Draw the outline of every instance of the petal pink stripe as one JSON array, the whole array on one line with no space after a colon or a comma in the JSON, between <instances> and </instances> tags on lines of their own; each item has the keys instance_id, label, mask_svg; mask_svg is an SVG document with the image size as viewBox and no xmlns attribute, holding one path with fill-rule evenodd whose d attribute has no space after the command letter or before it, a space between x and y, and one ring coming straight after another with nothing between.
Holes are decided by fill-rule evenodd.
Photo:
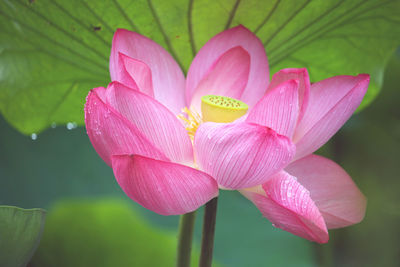
<instances>
[{"instance_id":1,"label":"petal pink stripe","mask_svg":"<svg viewBox=\"0 0 400 267\"><path fill-rule=\"evenodd\" d=\"M329 236L324 220L317 207L312 200L308 191L293 177L284 172L280 172L272 177L269 181L262 186L266 194L262 194L248 190L242 190L241 192L252 201L266 218L271 221L274 226L306 239L320 243L324 243L328 242Z\"/></svg>"},{"instance_id":2,"label":"petal pink stripe","mask_svg":"<svg viewBox=\"0 0 400 267\"><path fill-rule=\"evenodd\" d=\"M125 56L128 60L129 57L121 53L119 53L119 61L121 66L122 67L118 68L118 74L114 79L114 80L119 82L130 88L134 89L135 90L140 90L138 86L135 81L131 75L127 70L125 64Z\"/></svg>"},{"instance_id":3,"label":"petal pink stripe","mask_svg":"<svg viewBox=\"0 0 400 267\"><path fill-rule=\"evenodd\" d=\"M361 102L367 90L369 82L369 75L362 75L356 77L350 76L340 76L327 79L312 85L309 105L303 119L296 129L294 137L297 149L295 160L310 154L314 152L329 140L342 126L350 117L354 112Z\"/></svg>"},{"instance_id":4,"label":"petal pink stripe","mask_svg":"<svg viewBox=\"0 0 400 267\"><path fill-rule=\"evenodd\" d=\"M267 91L266 95L260 100L250 112L246 120L247 122L251 122L266 126L271 128L279 134L284 135L290 138L292 137L297 121L299 109L298 101L298 89L299 83L295 80L289 80Z\"/></svg>"},{"instance_id":5,"label":"petal pink stripe","mask_svg":"<svg viewBox=\"0 0 400 267\"><path fill-rule=\"evenodd\" d=\"M191 164L193 161L193 153L192 144L188 134L183 125L174 114L161 104L152 98L136 90L132 90L117 82L113 82L107 89L107 99L109 104L130 121L157 147L172 161L185 164Z\"/></svg>"},{"instance_id":6,"label":"petal pink stripe","mask_svg":"<svg viewBox=\"0 0 400 267\"><path fill-rule=\"evenodd\" d=\"M232 48L226 52L219 58L216 61L203 79L199 83L194 93L190 107L199 112L201 111L201 97L205 95L216 95L232 97L236 99L240 99L248 81L250 66L250 56L242 47L238 46L233 48Z\"/></svg>"},{"instance_id":7,"label":"petal pink stripe","mask_svg":"<svg viewBox=\"0 0 400 267\"><path fill-rule=\"evenodd\" d=\"M153 87L152 82L152 77L150 68L143 62L136 60L125 55L119 52L119 59L123 66L120 70L121 71L118 82L122 83L131 88L137 89L142 92L152 97L154 97Z\"/></svg>"},{"instance_id":8,"label":"petal pink stripe","mask_svg":"<svg viewBox=\"0 0 400 267\"><path fill-rule=\"evenodd\" d=\"M96 151L105 162L111 167L111 156L114 154L128 153L133 153L168 161L168 158L157 148L133 125L129 121L123 117L111 107L103 102L97 94L105 96L105 88L97 88L90 91L85 104L85 122L87 133L92 144Z\"/></svg>"},{"instance_id":9,"label":"petal pink stripe","mask_svg":"<svg viewBox=\"0 0 400 267\"><path fill-rule=\"evenodd\" d=\"M186 86L187 84L186 99L187 103L191 103L191 99L195 90L200 82L207 74L212 65L219 57L230 49L235 47L240 46L248 52L250 56L250 70L248 82L241 99L243 101L251 107L263 96L268 86L269 76L269 71L267 57L261 41L250 31L241 25L225 31L217 35L207 42L200 50L194 59L188 71Z\"/></svg>"},{"instance_id":10,"label":"petal pink stripe","mask_svg":"<svg viewBox=\"0 0 400 267\"><path fill-rule=\"evenodd\" d=\"M364 217L366 209L366 198L360 191L347 173L338 165L329 159L315 155L310 155L289 165L286 169L287 172L297 177L298 181L310 191L311 197L315 202L325 220L328 228L338 228L348 226L360 222Z\"/></svg>"},{"instance_id":11,"label":"petal pink stripe","mask_svg":"<svg viewBox=\"0 0 400 267\"><path fill-rule=\"evenodd\" d=\"M298 95L299 99L298 103L300 108L298 119L299 122L304 115L304 113L308 105L310 90L310 84L309 75L307 69L303 68L299 69L291 68L283 69L278 72L274 74L269 85L269 91L283 82L292 79L298 80L299 84Z\"/></svg>"},{"instance_id":12,"label":"petal pink stripe","mask_svg":"<svg viewBox=\"0 0 400 267\"><path fill-rule=\"evenodd\" d=\"M137 155L118 155L112 157L112 164L115 176L119 184L125 193L132 199L144 207L162 215L173 215L184 214L195 210L210 200L218 195L218 187L214 179L208 175L202 172L189 167L173 163L151 159Z\"/></svg>"},{"instance_id":13,"label":"petal pink stripe","mask_svg":"<svg viewBox=\"0 0 400 267\"><path fill-rule=\"evenodd\" d=\"M295 152L295 147L287 137L279 135L269 128L259 125L246 122L226 124L212 123L208 122L201 125L197 131L195 137L194 142L196 157L199 168L214 177L221 186L231 189L237 189L251 187L265 182L270 176L286 166L291 159Z\"/></svg>"},{"instance_id":14,"label":"petal pink stripe","mask_svg":"<svg viewBox=\"0 0 400 267\"><path fill-rule=\"evenodd\" d=\"M129 57L143 62L151 69L153 89L155 98L177 115L179 114L181 109L185 106L184 91L185 85L185 79L181 69L171 55L162 47L150 39L137 33L122 29L118 29L114 35L110 59L110 72L112 81L116 81L120 80L118 75L121 73L120 69L125 67L119 59L119 53L123 53Z\"/></svg>"}]
</instances>

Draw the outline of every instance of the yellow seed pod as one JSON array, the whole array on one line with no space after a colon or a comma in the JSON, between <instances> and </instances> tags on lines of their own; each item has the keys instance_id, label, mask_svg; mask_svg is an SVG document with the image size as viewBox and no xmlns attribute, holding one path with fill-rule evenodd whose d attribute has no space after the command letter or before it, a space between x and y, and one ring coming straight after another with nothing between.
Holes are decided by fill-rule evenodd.
<instances>
[{"instance_id":1,"label":"yellow seed pod","mask_svg":"<svg viewBox=\"0 0 400 267\"><path fill-rule=\"evenodd\" d=\"M246 114L248 109L248 105L241 101L228 97L212 95L206 95L201 98L201 108L203 120L205 122L216 122L225 123L232 122L237 119Z\"/></svg>"}]
</instances>

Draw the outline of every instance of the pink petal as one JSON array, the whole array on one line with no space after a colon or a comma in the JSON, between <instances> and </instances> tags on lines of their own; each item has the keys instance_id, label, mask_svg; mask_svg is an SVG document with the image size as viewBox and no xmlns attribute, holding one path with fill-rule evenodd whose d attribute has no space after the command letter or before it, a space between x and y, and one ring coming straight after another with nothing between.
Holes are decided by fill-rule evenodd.
<instances>
[{"instance_id":1,"label":"pink petal","mask_svg":"<svg viewBox=\"0 0 400 267\"><path fill-rule=\"evenodd\" d=\"M269 85L269 90L270 90L282 83L289 80L293 79L298 80L299 84L298 95L299 99L298 104L300 108L298 119L299 122L304 115L304 113L308 104L309 97L310 91L310 81L307 69L303 68L299 69L289 68L287 69L283 69L278 72L274 74Z\"/></svg>"},{"instance_id":2,"label":"pink petal","mask_svg":"<svg viewBox=\"0 0 400 267\"><path fill-rule=\"evenodd\" d=\"M119 61L123 65L120 69L120 74L117 81L131 88L140 90L142 92L152 97L154 97L152 81L152 77L150 68L143 62L129 57L119 52Z\"/></svg>"},{"instance_id":3,"label":"pink petal","mask_svg":"<svg viewBox=\"0 0 400 267\"><path fill-rule=\"evenodd\" d=\"M220 56L212 66L203 79L199 83L194 93L190 107L200 112L201 108L201 97L205 95L216 95L232 97L236 99L240 99L248 81L250 66L250 56L246 50L239 46L232 48Z\"/></svg>"},{"instance_id":4,"label":"pink petal","mask_svg":"<svg viewBox=\"0 0 400 267\"><path fill-rule=\"evenodd\" d=\"M262 193L251 190L242 190L241 192L254 203L264 216L273 223L274 226L306 239L320 243L324 243L328 242L329 236L324 220L316 205L310 197L310 193L292 176L284 172L280 172L272 177L267 183L263 184L262 189L266 192Z\"/></svg>"},{"instance_id":5,"label":"pink petal","mask_svg":"<svg viewBox=\"0 0 400 267\"><path fill-rule=\"evenodd\" d=\"M194 59L188 71L186 86L187 84L186 99L187 103L190 103L195 90L200 82L207 74L214 62L230 49L235 47L240 46L250 54L250 70L249 77L246 88L244 90L241 99L243 101L251 107L263 96L268 86L269 76L268 62L262 42L250 31L241 25L225 31L217 35L207 42L200 50Z\"/></svg>"},{"instance_id":6,"label":"pink petal","mask_svg":"<svg viewBox=\"0 0 400 267\"><path fill-rule=\"evenodd\" d=\"M299 99L298 94L298 89L299 83L295 80L289 80L267 91L266 95L260 100L250 112L246 120L247 121L263 125L271 128L280 134L291 138L293 134L297 121L299 107L298 103Z\"/></svg>"},{"instance_id":7,"label":"pink petal","mask_svg":"<svg viewBox=\"0 0 400 267\"><path fill-rule=\"evenodd\" d=\"M187 213L195 210L210 200L218 195L218 187L214 179L208 175L202 172L189 167L174 163L156 160L136 155L118 155L112 157L112 164L115 176L119 184L123 190L130 198L146 208L163 215L175 215Z\"/></svg>"},{"instance_id":8,"label":"pink petal","mask_svg":"<svg viewBox=\"0 0 400 267\"><path fill-rule=\"evenodd\" d=\"M360 191L347 173L338 165L329 159L315 155L310 155L289 165L286 169L287 172L297 177L298 181L310 191L311 197L315 202L325 220L328 228L338 228L348 226L359 222L364 218L366 207L366 198Z\"/></svg>"},{"instance_id":9,"label":"pink petal","mask_svg":"<svg viewBox=\"0 0 400 267\"><path fill-rule=\"evenodd\" d=\"M329 140L342 126L349 118L360 104L367 90L369 82L369 75L362 74L357 76L337 76L319 82L312 85L310 95L309 104L302 120L298 125L293 139L297 147L297 152L295 160L314 152Z\"/></svg>"},{"instance_id":10,"label":"pink petal","mask_svg":"<svg viewBox=\"0 0 400 267\"><path fill-rule=\"evenodd\" d=\"M245 122L226 124L212 123L208 122L201 125L196 133L194 142L196 157L199 168L214 177L221 186L231 189L239 189L254 186L265 182L270 176L286 166L291 159L295 152L295 147L287 137L279 135L271 129L260 125Z\"/></svg>"},{"instance_id":11,"label":"pink petal","mask_svg":"<svg viewBox=\"0 0 400 267\"><path fill-rule=\"evenodd\" d=\"M130 121L157 147L172 161L184 164L189 164L193 162L193 153L192 144L188 134L183 125L174 114L156 100L138 91L129 88L117 82L113 82L107 89L107 99L109 104L116 109L119 113Z\"/></svg>"},{"instance_id":12,"label":"pink petal","mask_svg":"<svg viewBox=\"0 0 400 267\"><path fill-rule=\"evenodd\" d=\"M185 79L181 69L171 55L162 47L150 39L137 33L122 29L118 29L114 35L110 59L110 72L112 81L119 81L121 71L125 66L120 60L119 53L122 53L133 59L138 60L144 63L151 69L153 89L155 98L177 115L185 105L184 93L185 83Z\"/></svg>"},{"instance_id":13,"label":"pink petal","mask_svg":"<svg viewBox=\"0 0 400 267\"><path fill-rule=\"evenodd\" d=\"M96 151L105 162L111 167L111 156L115 154L128 153L133 153L168 161L168 158L145 137L135 126L102 100L99 95L104 99L105 97L105 89L100 87L90 91L85 105L85 122L87 133L92 144Z\"/></svg>"}]
</instances>

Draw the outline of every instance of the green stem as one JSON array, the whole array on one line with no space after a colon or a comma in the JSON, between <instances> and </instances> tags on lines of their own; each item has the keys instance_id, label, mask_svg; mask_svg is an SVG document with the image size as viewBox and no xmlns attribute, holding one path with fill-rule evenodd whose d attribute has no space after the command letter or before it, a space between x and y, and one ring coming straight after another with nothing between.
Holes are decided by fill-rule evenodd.
<instances>
[{"instance_id":1,"label":"green stem","mask_svg":"<svg viewBox=\"0 0 400 267\"><path fill-rule=\"evenodd\" d=\"M200 258L199 267L211 267L212 261L214 241L214 235L215 231L216 219L217 206L218 198L216 197L208 202L205 207L203 227L201 253Z\"/></svg>"},{"instance_id":2,"label":"green stem","mask_svg":"<svg viewBox=\"0 0 400 267\"><path fill-rule=\"evenodd\" d=\"M191 253L193 233L194 226L196 215L196 211L194 211L189 213L181 215L179 225L178 241L177 256L177 260L176 267L190 267Z\"/></svg>"}]
</instances>

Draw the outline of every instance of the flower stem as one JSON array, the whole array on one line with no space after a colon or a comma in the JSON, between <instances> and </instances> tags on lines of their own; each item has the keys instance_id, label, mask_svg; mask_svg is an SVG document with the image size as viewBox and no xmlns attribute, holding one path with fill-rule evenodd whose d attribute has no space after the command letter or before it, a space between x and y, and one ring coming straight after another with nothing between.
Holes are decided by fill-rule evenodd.
<instances>
[{"instance_id":1,"label":"flower stem","mask_svg":"<svg viewBox=\"0 0 400 267\"><path fill-rule=\"evenodd\" d=\"M181 215L179 225L178 241L177 256L177 260L176 267L190 267L191 253L193 233L194 226L196 215L196 211L194 211L189 213Z\"/></svg>"},{"instance_id":2,"label":"flower stem","mask_svg":"<svg viewBox=\"0 0 400 267\"><path fill-rule=\"evenodd\" d=\"M217 206L218 198L216 197L208 202L205 207L203 227L202 241L200 258L199 267L211 267L212 261L214 241L214 235L215 231L216 219Z\"/></svg>"}]
</instances>

